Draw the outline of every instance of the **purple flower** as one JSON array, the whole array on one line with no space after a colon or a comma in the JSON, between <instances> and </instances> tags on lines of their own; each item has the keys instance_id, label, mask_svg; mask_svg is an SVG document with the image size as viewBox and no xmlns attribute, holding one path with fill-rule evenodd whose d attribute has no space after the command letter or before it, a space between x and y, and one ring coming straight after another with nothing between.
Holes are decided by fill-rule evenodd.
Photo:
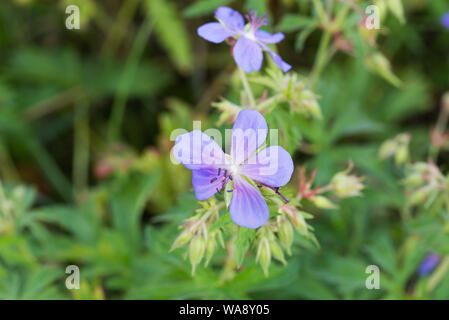
<instances>
[{"instance_id":1,"label":"purple flower","mask_svg":"<svg viewBox=\"0 0 449 320\"><path fill-rule=\"evenodd\" d=\"M441 19L441 23L445 28L449 29L449 12L447 12Z\"/></svg>"},{"instance_id":2,"label":"purple flower","mask_svg":"<svg viewBox=\"0 0 449 320\"><path fill-rule=\"evenodd\" d=\"M269 217L269 209L259 190L248 179L257 181L258 187L266 186L276 190L289 182L293 171L293 162L289 153L280 146L273 146L257 151L265 142L268 131L268 126L263 116L256 110L245 109L240 111L233 126L230 155L225 154L215 141L209 136L199 130L195 130L177 137L172 153L179 162L192 171L192 183L196 197L200 200L206 200L222 190L228 181L232 179L233 185L232 196L229 209L232 220L238 225L249 228L257 228L265 224Z\"/></svg>"},{"instance_id":3,"label":"purple flower","mask_svg":"<svg viewBox=\"0 0 449 320\"><path fill-rule=\"evenodd\" d=\"M215 16L219 22L215 22L207 23L199 27L197 31L199 36L213 43L221 43L226 39L231 37L237 40L233 48L233 55L236 62L245 72L260 71L263 59L263 51L267 51L274 62L282 71L287 72L292 66L283 61L281 57L267 46L267 44L274 44L284 40L284 35L280 32L273 34L267 32L259 29L262 25L267 25L267 19L266 15L258 18L252 9L246 17L249 23L245 25L244 19L240 13L228 7L219 7L215 12Z\"/></svg>"},{"instance_id":4,"label":"purple flower","mask_svg":"<svg viewBox=\"0 0 449 320\"><path fill-rule=\"evenodd\" d=\"M440 257L438 254L434 253L430 253L421 263L419 268L418 273L421 277L426 275L432 272L440 262Z\"/></svg>"}]
</instances>

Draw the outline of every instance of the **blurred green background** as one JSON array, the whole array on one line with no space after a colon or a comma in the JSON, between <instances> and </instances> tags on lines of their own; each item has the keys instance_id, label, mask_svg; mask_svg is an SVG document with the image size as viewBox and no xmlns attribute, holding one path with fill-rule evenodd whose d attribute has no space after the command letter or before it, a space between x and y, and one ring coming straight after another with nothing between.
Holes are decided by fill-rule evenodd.
<instances>
[{"instance_id":1,"label":"blurred green background","mask_svg":"<svg viewBox=\"0 0 449 320\"><path fill-rule=\"evenodd\" d=\"M332 35L330 46L334 51L316 86L324 119L312 122L282 114L277 126L292 129L293 135L312 148L299 148L290 143L285 146L294 156L296 164L317 169L317 185L326 182L351 159L365 179L366 188L362 197L341 201L338 210L312 212L316 218L310 221L322 248L295 246L286 266L273 261L267 278L251 256L232 277L224 277L222 272L225 250L217 254L208 269L200 265L194 278L181 251L168 252L179 231L176 227L194 213L198 205L191 189L190 172L181 166L173 166L169 160L170 134L176 128L192 129L192 120L202 120L203 128L215 126L220 114L210 105L222 96L238 101L239 91L235 84L235 64L226 45L214 45L197 36L195 28L213 19L213 12L220 5L229 5L243 13L251 8L268 13L272 31L283 31L287 38L277 46L280 54L300 74L307 75L313 67L322 34L311 0L198 0L194 1L154 0L77 0L55 1L14 0L0 2L0 171L2 186L0 199L0 299L183 299L187 298L230 299L449 299L449 273L444 270L436 277L419 277L415 271L429 252L449 253L448 227L429 210L419 209L415 220L404 222L400 214L406 202L401 181L401 171L388 161L380 161L377 156L380 143L402 132L411 133L410 159L425 161L430 143L429 130L437 121L443 93L449 89L449 32L440 25L440 17L449 10L449 3L444 0L405 0L403 16L394 10L383 19L376 47L392 64L386 71L371 63L363 35L356 25L361 16L356 9L351 12L343 29ZM365 268L373 263L381 268L380 290L365 289ZM71 264L79 265L81 272L81 290L67 290L65 268ZM65 8L71 4L79 5L81 13L81 30L67 30ZM447 171L448 152L442 150L437 163L443 172ZM372 1L348 1L352 5L364 8ZM322 1L324 6L340 6L346 1ZM296 188L296 172L291 187Z\"/></svg>"}]
</instances>

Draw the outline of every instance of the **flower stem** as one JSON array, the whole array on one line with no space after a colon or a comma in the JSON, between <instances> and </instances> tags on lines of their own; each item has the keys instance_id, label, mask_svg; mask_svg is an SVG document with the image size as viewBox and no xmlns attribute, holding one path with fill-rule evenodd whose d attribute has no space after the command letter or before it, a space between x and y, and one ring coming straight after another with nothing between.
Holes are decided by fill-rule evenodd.
<instances>
[{"instance_id":1,"label":"flower stem","mask_svg":"<svg viewBox=\"0 0 449 320\"><path fill-rule=\"evenodd\" d=\"M311 74L311 88L314 89L320 76L323 70L326 63L328 51L328 48L330 43L331 37L331 33L329 30L325 30L324 33L321 38L317 55L314 64Z\"/></svg>"},{"instance_id":2,"label":"flower stem","mask_svg":"<svg viewBox=\"0 0 449 320\"><path fill-rule=\"evenodd\" d=\"M261 112L265 111L265 108L267 108L272 104L276 102L282 98L283 94L277 94L263 101L257 105L255 109Z\"/></svg>"},{"instance_id":3,"label":"flower stem","mask_svg":"<svg viewBox=\"0 0 449 320\"><path fill-rule=\"evenodd\" d=\"M243 86L247 96L248 100L250 106L256 106L256 102L252 91L250 86L245 72L239 66L239 72Z\"/></svg>"}]
</instances>

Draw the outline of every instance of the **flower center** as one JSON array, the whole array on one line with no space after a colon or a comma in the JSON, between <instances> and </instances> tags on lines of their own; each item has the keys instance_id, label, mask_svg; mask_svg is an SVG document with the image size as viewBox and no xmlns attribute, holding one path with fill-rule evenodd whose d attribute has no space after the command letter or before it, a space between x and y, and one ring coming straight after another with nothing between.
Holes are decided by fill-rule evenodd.
<instances>
[{"instance_id":1,"label":"flower center","mask_svg":"<svg viewBox=\"0 0 449 320\"><path fill-rule=\"evenodd\" d=\"M246 16L246 20L247 19L250 25L250 29L253 33L259 28L264 25L267 25L268 23L267 18L267 14L265 14L259 17L257 17L256 13L254 10L250 10L249 14L247 15Z\"/></svg>"},{"instance_id":2,"label":"flower center","mask_svg":"<svg viewBox=\"0 0 449 320\"><path fill-rule=\"evenodd\" d=\"M231 174L236 175L237 175L239 170L239 166L236 164L232 164L229 169L230 169L231 173Z\"/></svg>"}]
</instances>

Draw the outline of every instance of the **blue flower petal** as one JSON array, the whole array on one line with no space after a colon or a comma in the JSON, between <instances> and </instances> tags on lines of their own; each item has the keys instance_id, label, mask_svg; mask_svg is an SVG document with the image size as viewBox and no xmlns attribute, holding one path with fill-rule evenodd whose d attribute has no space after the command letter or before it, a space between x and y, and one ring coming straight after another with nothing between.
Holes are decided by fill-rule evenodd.
<instances>
[{"instance_id":1,"label":"blue flower petal","mask_svg":"<svg viewBox=\"0 0 449 320\"><path fill-rule=\"evenodd\" d=\"M199 130L194 130L192 131L178 136L172 151L175 158L187 168L191 170L219 168L224 166L226 160L225 155L220 146L209 136Z\"/></svg>"},{"instance_id":2,"label":"blue flower petal","mask_svg":"<svg viewBox=\"0 0 449 320\"><path fill-rule=\"evenodd\" d=\"M234 35L235 34L231 31L227 29L221 24L217 22L210 22L212 23L207 23L199 27L197 30L198 35L203 38L211 42L216 43L221 43L227 38Z\"/></svg>"},{"instance_id":3,"label":"blue flower petal","mask_svg":"<svg viewBox=\"0 0 449 320\"><path fill-rule=\"evenodd\" d=\"M222 7L217 8L215 12L215 17L219 20L228 28L235 32L243 30L245 25L244 19L241 14L237 11L232 9L232 8L222 6Z\"/></svg>"},{"instance_id":4,"label":"blue flower petal","mask_svg":"<svg viewBox=\"0 0 449 320\"><path fill-rule=\"evenodd\" d=\"M234 124L232 131L231 150L230 154L234 164L239 164L252 156L255 152L265 141L267 136L268 130L267 122L259 111L248 109L240 111Z\"/></svg>"},{"instance_id":5,"label":"blue flower petal","mask_svg":"<svg viewBox=\"0 0 449 320\"><path fill-rule=\"evenodd\" d=\"M441 23L445 28L449 29L449 12L444 15L443 16L441 19Z\"/></svg>"},{"instance_id":6,"label":"blue flower petal","mask_svg":"<svg viewBox=\"0 0 449 320\"><path fill-rule=\"evenodd\" d=\"M263 57L262 49L260 47L256 42L249 39L242 35L237 41L234 47L233 52L234 58L238 66L239 66L246 72L259 71L262 65Z\"/></svg>"},{"instance_id":7,"label":"blue flower petal","mask_svg":"<svg viewBox=\"0 0 449 320\"><path fill-rule=\"evenodd\" d=\"M257 181L273 187L279 187L283 186L289 182L294 169L293 161L290 155L286 150L279 146L271 146L260 151L249 159L239 167L239 172L243 175Z\"/></svg>"},{"instance_id":8,"label":"blue flower petal","mask_svg":"<svg viewBox=\"0 0 449 320\"><path fill-rule=\"evenodd\" d=\"M233 182L233 193L229 209L231 218L235 223L243 227L250 228L257 228L263 225L268 221L269 215L269 209L264 199L259 191L242 177L235 176Z\"/></svg>"},{"instance_id":9,"label":"blue flower petal","mask_svg":"<svg viewBox=\"0 0 449 320\"><path fill-rule=\"evenodd\" d=\"M223 176L218 177L216 169L202 169L198 170L192 170L192 184L194 189L195 195L198 200L206 200L212 197L219 190L221 190L223 181Z\"/></svg>"},{"instance_id":10,"label":"blue flower petal","mask_svg":"<svg viewBox=\"0 0 449 320\"><path fill-rule=\"evenodd\" d=\"M263 30L257 30L255 33L255 37L259 40L266 43L273 44L277 43L283 40L284 38L284 34L280 32L273 34L271 34Z\"/></svg>"},{"instance_id":11,"label":"blue flower petal","mask_svg":"<svg viewBox=\"0 0 449 320\"><path fill-rule=\"evenodd\" d=\"M286 72L291 69L291 65L290 65L284 61L282 59L277 53L271 50L268 50L268 52L274 63L284 72Z\"/></svg>"}]
</instances>

